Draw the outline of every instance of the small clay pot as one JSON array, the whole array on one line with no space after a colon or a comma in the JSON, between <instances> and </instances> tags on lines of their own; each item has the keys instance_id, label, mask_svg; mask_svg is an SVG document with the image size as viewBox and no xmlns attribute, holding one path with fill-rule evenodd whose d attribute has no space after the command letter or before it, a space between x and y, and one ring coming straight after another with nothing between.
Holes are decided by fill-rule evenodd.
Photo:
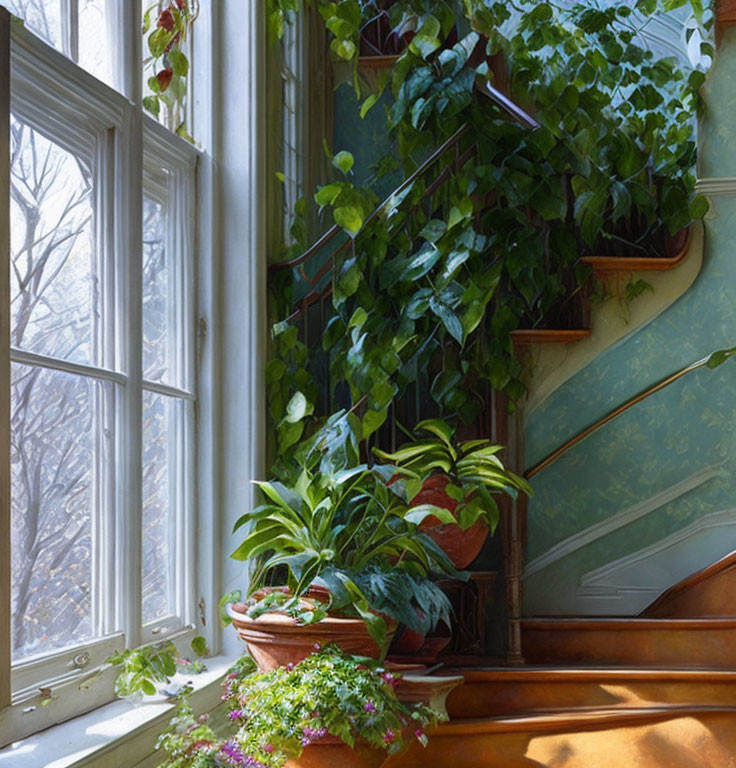
<instances>
[{"instance_id":1,"label":"small clay pot","mask_svg":"<svg viewBox=\"0 0 736 768\"><path fill-rule=\"evenodd\" d=\"M249 653L262 671L269 671L290 663L295 664L312 654L316 649L334 642L344 653L378 659L382 650L369 634L364 622L360 619L329 616L313 624L299 625L289 616L279 613L266 613L254 619L247 617L244 604L228 605L228 613L239 635L247 645ZM387 638L390 642L396 627L395 623L388 626Z\"/></svg>"},{"instance_id":2,"label":"small clay pot","mask_svg":"<svg viewBox=\"0 0 736 768\"><path fill-rule=\"evenodd\" d=\"M358 743L354 749L350 747L338 738L328 734L309 746L305 747L300 757L286 761L285 768L378 768L388 759L388 753L381 749L374 748L364 743Z\"/></svg>"},{"instance_id":3,"label":"small clay pot","mask_svg":"<svg viewBox=\"0 0 736 768\"><path fill-rule=\"evenodd\" d=\"M485 521L480 519L465 531L457 524L442 524L435 516L427 516L418 527L427 534L441 547L456 568L463 570L478 556L489 534L489 528ZM431 475L424 482L422 488L412 501L413 506L428 504L449 510L454 514L458 505L457 501L446 494L444 489L450 481L446 475Z\"/></svg>"}]
</instances>

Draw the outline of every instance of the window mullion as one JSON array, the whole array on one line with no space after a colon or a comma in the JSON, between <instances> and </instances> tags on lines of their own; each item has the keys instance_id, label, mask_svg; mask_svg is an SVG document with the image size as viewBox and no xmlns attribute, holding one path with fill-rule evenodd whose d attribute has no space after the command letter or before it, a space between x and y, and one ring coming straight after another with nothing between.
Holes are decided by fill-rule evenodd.
<instances>
[{"instance_id":1,"label":"window mullion","mask_svg":"<svg viewBox=\"0 0 736 768\"><path fill-rule=\"evenodd\" d=\"M0 710L11 704L11 679L10 675L11 655L10 615L11 611L11 576L10 525L11 511L10 488L10 290L9 282L10 246L9 196L10 190L10 14L0 6L0 264L0 359L0 622L4 628L0 636Z\"/></svg>"},{"instance_id":2,"label":"window mullion","mask_svg":"<svg viewBox=\"0 0 736 768\"><path fill-rule=\"evenodd\" d=\"M142 496L141 479L142 451L142 239L143 121L140 107L141 85L140 0L123 3L122 36L124 42L123 81L125 93L134 103L127 111L123 132L116 144L116 271L120 276L116 301L117 338L119 358L128 377L128 386L119 388L118 435L117 449L119 453L116 500L117 516L117 571L116 599L118 625L123 629L127 646L138 646L141 641L141 549Z\"/></svg>"},{"instance_id":3,"label":"window mullion","mask_svg":"<svg viewBox=\"0 0 736 768\"><path fill-rule=\"evenodd\" d=\"M65 22L67 27L64 31L64 38L65 54L75 62L79 62L79 9L78 0L62 0L62 26Z\"/></svg>"}]
</instances>

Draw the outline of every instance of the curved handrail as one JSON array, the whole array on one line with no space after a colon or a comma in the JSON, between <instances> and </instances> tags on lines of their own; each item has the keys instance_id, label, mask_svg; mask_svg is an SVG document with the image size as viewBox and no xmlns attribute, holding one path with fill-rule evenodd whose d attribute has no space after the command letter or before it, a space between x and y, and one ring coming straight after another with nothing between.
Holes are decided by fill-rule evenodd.
<instances>
[{"instance_id":1,"label":"curved handrail","mask_svg":"<svg viewBox=\"0 0 736 768\"><path fill-rule=\"evenodd\" d=\"M592 434L621 415L634 406L688 374L696 370L706 366L713 368L720 366L727 359L736 353L736 347L730 349L714 351L706 357L677 371L644 390L623 403L590 426L586 428L564 443L538 463L527 469L524 473L525 479L530 479L542 470L553 463L573 447Z\"/></svg>"},{"instance_id":2,"label":"curved handrail","mask_svg":"<svg viewBox=\"0 0 736 768\"><path fill-rule=\"evenodd\" d=\"M369 223L379 215L394 197L398 195L424 173L450 148L469 130L469 126L465 123L436 150L410 175L373 210L364 221L363 226ZM337 235L344 231L339 225L334 225L302 254L289 261L275 263L269 266L269 270L276 271L293 268L303 263L320 250Z\"/></svg>"}]
</instances>

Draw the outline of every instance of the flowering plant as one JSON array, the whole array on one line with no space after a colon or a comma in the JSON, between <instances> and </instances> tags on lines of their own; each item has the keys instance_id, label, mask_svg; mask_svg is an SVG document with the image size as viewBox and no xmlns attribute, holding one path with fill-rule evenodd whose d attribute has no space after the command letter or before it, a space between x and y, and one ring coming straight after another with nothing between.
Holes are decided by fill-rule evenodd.
<instances>
[{"instance_id":1,"label":"flowering plant","mask_svg":"<svg viewBox=\"0 0 736 768\"><path fill-rule=\"evenodd\" d=\"M162 735L157 746L166 750L167 759L160 768L223 768L228 765L246 768L280 768L290 759L298 758L305 747L328 736L336 737L352 748L361 743L391 754L401 751L410 739L415 738L427 745L426 729L435 726L440 716L424 704L410 708L398 701L395 690L400 678L374 662L345 654L333 644L317 651L301 662L264 673L252 674L252 664L242 664L226 677L224 699L229 709L230 732L220 739L203 719L195 717L186 696L181 697L177 712L168 731Z\"/></svg>"},{"instance_id":2,"label":"flowering plant","mask_svg":"<svg viewBox=\"0 0 736 768\"><path fill-rule=\"evenodd\" d=\"M163 0L158 0L145 11L142 32L147 41L147 47L150 54L143 62L144 70L147 74L146 83L150 93L143 98L143 106L150 113L179 135L189 141L193 141L187 130L185 104L188 92L189 61L184 51L188 33L199 12L199 0L178 0L168 3Z\"/></svg>"}]
</instances>

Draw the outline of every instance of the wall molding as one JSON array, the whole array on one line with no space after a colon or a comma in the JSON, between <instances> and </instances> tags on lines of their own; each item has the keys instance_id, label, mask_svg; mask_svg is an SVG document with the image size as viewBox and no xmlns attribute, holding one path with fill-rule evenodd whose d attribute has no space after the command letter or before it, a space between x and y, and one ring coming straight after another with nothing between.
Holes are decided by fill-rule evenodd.
<instances>
[{"instance_id":1,"label":"wall molding","mask_svg":"<svg viewBox=\"0 0 736 768\"><path fill-rule=\"evenodd\" d=\"M621 571L651 559L662 553L667 551L709 529L736 526L736 508L730 508L707 514L684 528L651 545L585 574L581 578L577 596L588 597L603 594L620 594L654 590L658 594L662 592L661 588L640 588L631 586L619 587L599 583ZM674 585L667 585L666 590ZM687 578L687 574L682 578Z\"/></svg>"},{"instance_id":2,"label":"wall molding","mask_svg":"<svg viewBox=\"0 0 736 768\"><path fill-rule=\"evenodd\" d=\"M553 546L543 554L528 563L522 577L527 578L580 549L651 513L691 491L703 485L724 472L720 463L705 467L666 489L628 508L621 512L584 529Z\"/></svg>"},{"instance_id":3,"label":"wall molding","mask_svg":"<svg viewBox=\"0 0 736 768\"><path fill-rule=\"evenodd\" d=\"M736 177L708 177L699 179L696 184L696 191L700 194L707 196L719 196L736 195Z\"/></svg>"}]
</instances>

